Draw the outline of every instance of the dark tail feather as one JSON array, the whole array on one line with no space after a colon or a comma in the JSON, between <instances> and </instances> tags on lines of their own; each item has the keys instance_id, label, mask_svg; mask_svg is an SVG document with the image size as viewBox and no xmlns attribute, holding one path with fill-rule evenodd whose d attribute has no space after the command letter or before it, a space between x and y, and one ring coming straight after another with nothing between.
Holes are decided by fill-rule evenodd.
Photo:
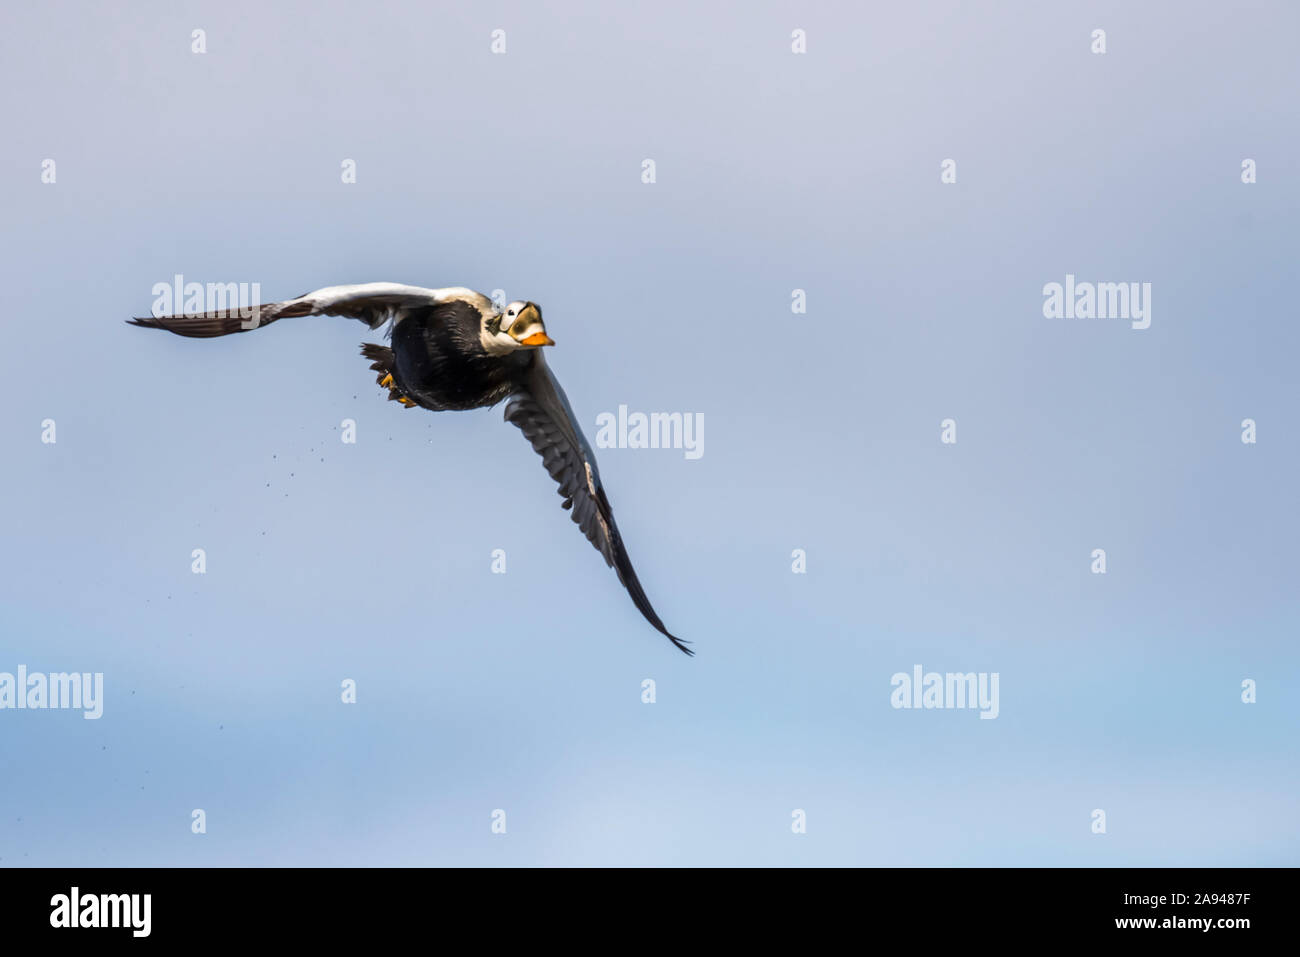
<instances>
[{"instance_id":1,"label":"dark tail feather","mask_svg":"<svg viewBox=\"0 0 1300 957\"><path fill-rule=\"evenodd\" d=\"M382 382L386 375L390 374L395 363L392 348L372 343L362 343L361 352L365 358L374 360L369 368L379 373L377 381Z\"/></svg>"},{"instance_id":2,"label":"dark tail feather","mask_svg":"<svg viewBox=\"0 0 1300 957\"><path fill-rule=\"evenodd\" d=\"M418 404L410 399L397 382L394 370L395 362L393 351L388 347L370 343L362 343L361 352L365 358L374 360L370 368L378 373L376 379L379 385L389 390L389 401L400 401L405 408L414 408Z\"/></svg>"}]
</instances>

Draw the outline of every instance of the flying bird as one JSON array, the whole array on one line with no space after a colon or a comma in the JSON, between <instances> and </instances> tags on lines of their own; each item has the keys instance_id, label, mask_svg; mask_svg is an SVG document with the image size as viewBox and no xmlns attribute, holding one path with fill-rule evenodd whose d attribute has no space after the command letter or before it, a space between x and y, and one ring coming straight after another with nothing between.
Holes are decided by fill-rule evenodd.
<instances>
[{"instance_id":1,"label":"flying bird","mask_svg":"<svg viewBox=\"0 0 1300 957\"><path fill-rule=\"evenodd\" d=\"M542 347L555 345L544 327L541 307L530 301L514 301L500 311L488 297L464 287L434 289L389 282L327 287L290 300L253 307L247 316L231 310L128 320L134 325L162 329L185 337L208 338L250 331L287 317L342 316L363 321L372 331L390 323L390 346L367 343L360 348L392 401L433 411L464 410L492 406L505 400L505 420L519 427L543 461L575 523L615 571L644 618L689 656L694 652L667 630L642 589L618 530L591 447L584 436L564 392L544 358Z\"/></svg>"}]
</instances>

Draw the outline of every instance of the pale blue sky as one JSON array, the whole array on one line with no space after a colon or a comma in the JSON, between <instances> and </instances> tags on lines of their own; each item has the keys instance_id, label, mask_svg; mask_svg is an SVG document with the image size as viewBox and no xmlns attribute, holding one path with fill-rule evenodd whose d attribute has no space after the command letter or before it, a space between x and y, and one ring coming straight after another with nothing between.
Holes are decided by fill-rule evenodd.
<instances>
[{"instance_id":1,"label":"pale blue sky","mask_svg":"<svg viewBox=\"0 0 1300 957\"><path fill-rule=\"evenodd\" d=\"M0 710L0 864L525 864L1279 865L1297 863L1297 508L1295 261L1300 146L1293 4L734 4L572 5L569 18L536 4L136 4L122 11L65 4L5 8L0 38L3 107L0 433L4 438L0 669L103 671L105 715ZM601 449L600 467L642 581L666 623L699 650L689 661L650 628L564 512L538 457L498 410L435 415L387 403L356 347L374 336L345 319L283 322L258 333L203 343L124 326L176 272L200 281L258 281L267 300L334 283L382 280L473 287L540 302L557 345L549 357L589 435L605 410L701 412L707 424L703 458L663 450ZM914 667L1000 673L1000 715L892 710L890 675ZM1065 278L1152 283L1153 325L1044 319L1041 288ZM208 834L190 834L190 809L207 811ZM358 681L358 704L339 703L342 679ZM957 446L938 442L946 417L958 420ZM790 314L793 288L807 289L808 314ZM807 549L808 574L790 574L793 548ZM1258 704L1239 702L1242 679L1258 681ZM490 574L492 549L507 550L508 574ZM1239 182L1244 157L1258 161L1258 184ZM807 30L808 54L790 54L793 28ZM508 54L488 52L494 28L507 30ZM1108 574L1089 573L1095 547L1107 549ZM1107 30L1107 54L1089 53L1092 29ZM508 834L489 833L493 809L507 810ZM1090 833L1091 809L1106 809L1108 833ZM941 185L938 164L951 156L959 182ZM209 573L190 574L190 550L202 547ZM1245 417L1258 421L1257 445L1238 440ZM339 442L342 419L357 420L358 443ZM793 808L807 811L808 834L789 832ZM43 419L57 420L57 445L39 442ZM358 161L358 183L339 182L344 158ZM656 679L658 703L640 703L642 679ZM207 54L190 53L192 29L206 29ZM658 183L640 183L644 158L656 159ZM40 183L43 159L57 161L57 184Z\"/></svg>"}]
</instances>

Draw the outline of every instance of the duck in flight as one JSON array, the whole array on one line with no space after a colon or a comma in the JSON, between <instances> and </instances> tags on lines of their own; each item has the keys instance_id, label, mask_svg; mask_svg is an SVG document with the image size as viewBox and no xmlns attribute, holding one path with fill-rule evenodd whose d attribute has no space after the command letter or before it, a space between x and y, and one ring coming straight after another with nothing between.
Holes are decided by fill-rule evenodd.
<instances>
[{"instance_id":1,"label":"duck in flight","mask_svg":"<svg viewBox=\"0 0 1300 957\"><path fill-rule=\"evenodd\" d=\"M364 344L361 349L394 401L435 411L475 409L506 401L505 420L520 428L559 487L565 510L616 573L645 619L689 656L693 654L684 641L670 634L650 603L633 568L616 525L592 449L580 429L565 394L545 360L542 347L554 345L543 324L541 308L535 303L516 300L500 311L488 297L464 287L434 289L390 283L371 283L324 288L287 301L261 305L245 311L231 310L128 320L135 325L166 330L185 337L208 338L249 331L285 318L327 315L361 320L372 330L391 322L390 345Z\"/></svg>"}]
</instances>

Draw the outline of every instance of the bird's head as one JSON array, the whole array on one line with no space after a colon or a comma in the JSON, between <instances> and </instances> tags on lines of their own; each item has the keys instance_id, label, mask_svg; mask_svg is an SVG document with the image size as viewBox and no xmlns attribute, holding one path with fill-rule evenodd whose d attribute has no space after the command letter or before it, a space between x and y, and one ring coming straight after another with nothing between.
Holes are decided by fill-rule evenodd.
<instances>
[{"instance_id":1,"label":"bird's head","mask_svg":"<svg viewBox=\"0 0 1300 957\"><path fill-rule=\"evenodd\" d=\"M508 304L501 315L488 318L485 328L486 337L490 337L493 352L509 352L521 349L531 349L555 344L546 333L540 307L533 302L515 301Z\"/></svg>"}]
</instances>

